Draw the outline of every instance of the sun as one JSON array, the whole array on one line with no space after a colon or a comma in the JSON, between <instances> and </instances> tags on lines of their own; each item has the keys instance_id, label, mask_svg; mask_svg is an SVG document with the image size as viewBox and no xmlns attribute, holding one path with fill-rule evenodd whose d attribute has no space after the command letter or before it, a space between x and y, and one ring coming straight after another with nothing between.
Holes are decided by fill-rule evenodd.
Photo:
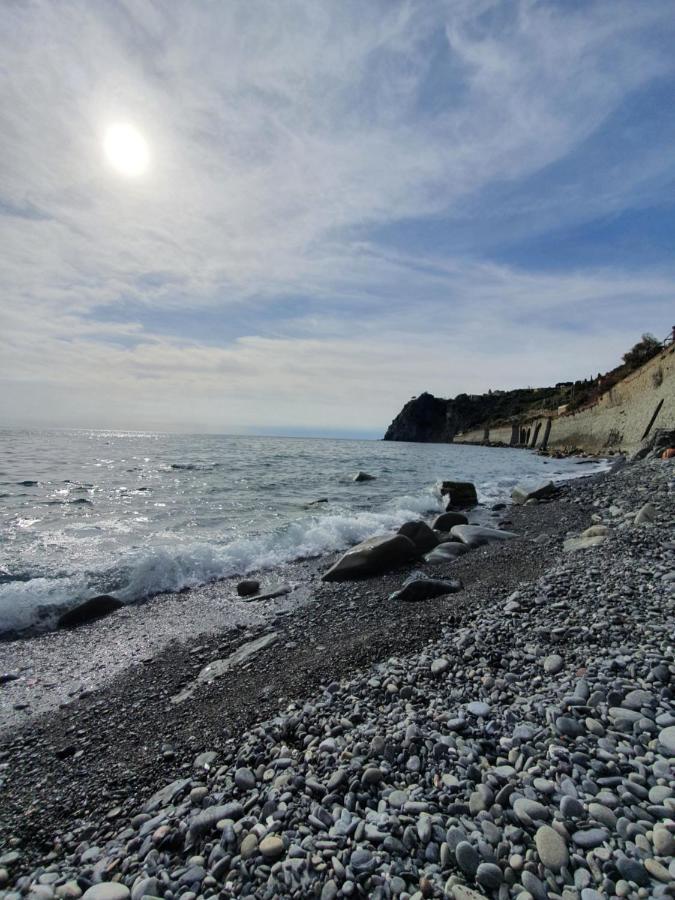
<instances>
[{"instance_id":1,"label":"sun","mask_svg":"<svg viewBox=\"0 0 675 900\"><path fill-rule=\"evenodd\" d=\"M115 170L126 177L138 177L144 174L148 167L150 160L150 153L148 144L143 135L132 125L125 123L116 123L108 127L104 136L103 147L106 158Z\"/></svg>"}]
</instances>

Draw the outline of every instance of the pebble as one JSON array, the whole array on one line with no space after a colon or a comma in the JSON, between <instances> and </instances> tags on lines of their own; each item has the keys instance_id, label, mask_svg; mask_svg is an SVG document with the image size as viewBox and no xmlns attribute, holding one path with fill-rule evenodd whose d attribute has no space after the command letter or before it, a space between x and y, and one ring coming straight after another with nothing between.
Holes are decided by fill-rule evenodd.
<instances>
[{"instance_id":1,"label":"pebble","mask_svg":"<svg viewBox=\"0 0 675 900\"><path fill-rule=\"evenodd\" d=\"M259 845L259 850L265 858L275 860L282 856L284 852L284 843L282 839L275 835L271 835L264 838Z\"/></svg>"},{"instance_id":2,"label":"pebble","mask_svg":"<svg viewBox=\"0 0 675 900\"><path fill-rule=\"evenodd\" d=\"M557 674L562 671L564 664L563 658L558 654L551 654L544 659L543 665L544 671L548 674Z\"/></svg>"},{"instance_id":3,"label":"pebble","mask_svg":"<svg viewBox=\"0 0 675 900\"><path fill-rule=\"evenodd\" d=\"M565 840L558 832L548 825L543 825L537 831L535 835L535 843L540 860L545 867L558 873L563 867L567 866L569 860L569 856Z\"/></svg>"},{"instance_id":4,"label":"pebble","mask_svg":"<svg viewBox=\"0 0 675 900\"><path fill-rule=\"evenodd\" d=\"M122 884L117 882L103 882L88 888L83 895L83 900L126 900L130 895L129 888Z\"/></svg>"}]
</instances>

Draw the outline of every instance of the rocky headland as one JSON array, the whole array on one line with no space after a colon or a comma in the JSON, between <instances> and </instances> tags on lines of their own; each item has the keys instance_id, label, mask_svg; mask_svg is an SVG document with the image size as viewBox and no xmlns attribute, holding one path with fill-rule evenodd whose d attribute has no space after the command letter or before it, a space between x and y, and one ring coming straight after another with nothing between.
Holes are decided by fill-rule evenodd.
<instances>
[{"instance_id":1,"label":"rocky headland","mask_svg":"<svg viewBox=\"0 0 675 900\"><path fill-rule=\"evenodd\" d=\"M449 401L424 393L408 401L394 419L384 435L386 441L453 442L529 448L560 455L632 453L658 430L667 432L675 429L675 342L662 345L654 341L645 352L641 342L623 357L627 362L608 373L583 381L559 383L553 387L490 392L482 395L459 395Z\"/></svg>"},{"instance_id":2,"label":"rocky headland","mask_svg":"<svg viewBox=\"0 0 675 900\"><path fill-rule=\"evenodd\" d=\"M411 601L396 596L420 561L355 582L320 581L326 561L305 563L308 603L248 629L171 646L72 702L4 732L0 752L2 771L0 893L4 900L86 897L90 900L299 897L500 898L586 900L672 896L675 873L675 803L672 766L675 756L673 621L675 544L671 536L674 487L673 460L645 459L568 485L491 514L495 524L518 535L422 565L426 580L461 582L461 591ZM230 662L218 679L198 678L206 667ZM0 691L16 691L16 682L8 681ZM405 539L423 540L420 527Z\"/></svg>"}]
</instances>

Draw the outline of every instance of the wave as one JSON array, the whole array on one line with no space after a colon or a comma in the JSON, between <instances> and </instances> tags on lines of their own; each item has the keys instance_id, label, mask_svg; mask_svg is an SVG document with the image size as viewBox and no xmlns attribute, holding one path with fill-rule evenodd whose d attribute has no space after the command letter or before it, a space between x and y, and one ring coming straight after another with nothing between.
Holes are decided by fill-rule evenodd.
<instances>
[{"instance_id":1,"label":"wave","mask_svg":"<svg viewBox=\"0 0 675 900\"><path fill-rule=\"evenodd\" d=\"M226 544L217 544L204 541L184 542L179 539L127 552L113 569L50 577L40 574L26 581L24 575L0 579L0 632L19 632L27 629L48 630L62 611L98 594L109 593L128 603L166 592L176 592L197 587L224 578L272 569L299 559L316 557L340 551L374 534L397 529L403 522L443 511L444 502L437 484L417 494L399 497L376 511L357 511L332 503L320 504L301 518L267 534L239 537ZM518 481L518 477L499 477L477 483L479 500L486 505L507 499L511 489ZM563 481L591 474L586 466L577 467L576 471L561 471L554 465L547 474L554 481ZM606 469L611 463L597 465L594 471Z\"/></svg>"},{"instance_id":2,"label":"wave","mask_svg":"<svg viewBox=\"0 0 675 900\"><path fill-rule=\"evenodd\" d=\"M252 537L242 537L224 545L197 542L140 549L126 554L119 566L105 572L71 575L52 578L40 576L27 581L13 580L0 584L0 632L18 632L31 628L43 630L53 627L56 619L63 610L99 593L111 593L128 604L160 593L181 591L233 576L271 569L299 559L316 557L344 549L376 533L398 528L405 521L442 511L444 507L438 488L434 487L420 494L401 497L378 512L325 511L324 515L311 515L285 526L276 532Z\"/></svg>"}]
</instances>

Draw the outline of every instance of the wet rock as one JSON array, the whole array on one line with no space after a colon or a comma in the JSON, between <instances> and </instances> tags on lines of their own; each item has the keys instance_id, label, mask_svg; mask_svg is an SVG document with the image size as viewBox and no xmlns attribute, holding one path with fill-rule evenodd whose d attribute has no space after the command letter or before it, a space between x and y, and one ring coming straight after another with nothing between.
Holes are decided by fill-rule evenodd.
<instances>
[{"instance_id":1,"label":"wet rock","mask_svg":"<svg viewBox=\"0 0 675 900\"><path fill-rule=\"evenodd\" d=\"M417 602L457 592L462 589L462 583L459 579L445 580L428 578L421 572L414 572L405 580L401 589L391 594L389 600L396 601Z\"/></svg>"},{"instance_id":2,"label":"wet rock","mask_svg":"<svg viewBox=\"0 0 675 900\"><path fill-rule=\"evenodd\" d=\"M412 521L403 524L399 529L398 533L403 535L412 541L420 555L430 552L438 543L438 538L432 529L424 521Z\"/></svg>"},{"instance_id":3,"label":"wet rock","mask_svg":"<svg viewBox=\"0 0 675 900\"><path fill-rule=\"evenodd\" d=\"M468 524L468 520L467 516L458 512L450 511L439 515L432 523L432 528L436 531L445 532L449 532L455 525Z\"/></svg>"},{"instance_id":4,"label":"wet rock","mask_svg":"<svg viewBox=\"0 0 675 900\"><path fill-rule=\"evenodd\" d=\"M540 500L551 496L556 493L556 488L553 482L549 481L534 485L518 485L512 490L511 497L513 502L518 505L522 505L531 500Z\"/></svg>"},{"instance_id":5,"label":"wet rock","mask_svg":"<svg viewBox=\"0 0 675 900\"><path fill-rule=\"evenodd\" d=\"M355 579L387 571L414 560L419 554L413 542L402 534L387 534L374 537L362 542L349 550L321 577L325 581L339 581Z\"/></svg>"},{"instance_id":6,"label":"wet rock","mask_svg":"<svg viewBox=\"0 0 675 900\"><path fill-rule=\"evenodd\" d=\"M241 597L256 595L260 590L260 581L253 579L249 579L241 581L237 585L237 592Z\"/></svg>"},{"instance_id":7,"label":"wet rock","mask_svg":"<svg viewBox=\"0 0 675 900\"><path fill-rule=\"evenodd\" d=\"M59 628L73 628L90 622L103 617L121 608L125 605L122 601L109 595L101 595L89 599L64 613L58 619L57 624Z\"/></svg>"},{"instance_id":8,"label":"wet rock","mask_svg":"<svg viewBox=\"0 0 675 900\"><path fill-rule=\"evenodd\" d=\"M456 525L451 530L451 534L470 547L475 547L516 538L516 534L508 531L476 525Z\"/></svg>"}]
</instances>

